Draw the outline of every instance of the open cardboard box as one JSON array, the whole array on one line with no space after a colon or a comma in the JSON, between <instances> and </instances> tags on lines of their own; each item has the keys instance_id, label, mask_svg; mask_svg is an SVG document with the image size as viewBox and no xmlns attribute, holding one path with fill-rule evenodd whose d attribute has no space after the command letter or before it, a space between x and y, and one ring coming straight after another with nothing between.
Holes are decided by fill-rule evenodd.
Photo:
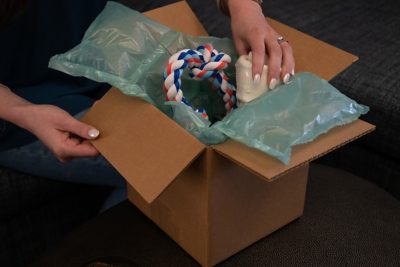
<instances>
[{"instance_id":1,"label":"open cardboard box","mask_svg":"<svg viewBox=\"0 0 400 267\"><path fill-rule=\"evenodd\" d=\"M309 162L373 130L374 126L360 120L334 129L310 143L294 147L290 162L287 166L275 159L261 152L231 140L219 145L206 146L153 106L138 98L125 96L113 87L88 113L84 120L100 129L101 137L93 143L105 157L127 179L129 200L133 203L201 264L205 266L212 266L301 216L303 212L308 172ZM273 20L269 20L273 27L290 41L296 56L296 71L310 71L328 80L357 60L357 57L329 45ZM145 13L151 18L179 31L194 35L206 35L205 31L185 1L179 2Z\"/></svg>"}]
</instances>

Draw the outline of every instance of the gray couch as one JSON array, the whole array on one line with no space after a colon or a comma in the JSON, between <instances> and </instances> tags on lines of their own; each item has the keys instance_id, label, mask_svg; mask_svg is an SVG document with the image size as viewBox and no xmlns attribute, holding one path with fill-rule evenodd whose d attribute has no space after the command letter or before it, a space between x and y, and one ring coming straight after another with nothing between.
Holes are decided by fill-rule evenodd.
<instances>
[{"instance_id":1,"label":"gray couch","mask_svg":"<svg viewBox=\"0 0 400 267\"><path fill-rule=\"evenodd\" d=\"M352 173L370 181L400 200L400 168L398 151L400 147L400 118L399 114L400 106L400 24L399 9L395 0L370 1L358 0L347 2L331 0L307 0L303 1L287 0L265 1L264 8L265 14L271 17L360 57L358 61L330 82L345 94L363 104L370 106L371 110L363 119L377 126L376 131L363 138L332 153L317 161ZM22 266L60 239L65 234L79 224L96 215L98 209L109 189L57 182L35 177L0 168L0 238L3 242L0 246L0 261L2 266ZM229 19L217 14L216 6L205 1L188 1L209 33L216 36L229 36ZM122 1L145 10L174 1L128 1ZM375 203L378 207L385 208L384 203Z\"/></svg>"}]
</instances>

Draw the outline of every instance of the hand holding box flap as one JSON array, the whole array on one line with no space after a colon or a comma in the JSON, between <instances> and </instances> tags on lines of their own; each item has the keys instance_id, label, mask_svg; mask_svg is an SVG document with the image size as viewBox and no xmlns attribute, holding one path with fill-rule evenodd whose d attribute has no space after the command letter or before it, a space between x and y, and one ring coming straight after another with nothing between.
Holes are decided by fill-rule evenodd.
<instances>
[{"instance_id":1,"label":"hand holding box flap","mask_svg":"<svg viewBox=\"0 0 400 267\"><path fill-rule=\"evenodd\" d=\"M83 120L99 129L101 134L99 139L92 141L94 145L111 164L116 168L132 187L136 189L147 202L151 202L174 180L176 176L198 156L205 146L195 138L154 107L135 97L126 96L116 89L111 89L85 116Z\"/></svg>"}]
</instances>

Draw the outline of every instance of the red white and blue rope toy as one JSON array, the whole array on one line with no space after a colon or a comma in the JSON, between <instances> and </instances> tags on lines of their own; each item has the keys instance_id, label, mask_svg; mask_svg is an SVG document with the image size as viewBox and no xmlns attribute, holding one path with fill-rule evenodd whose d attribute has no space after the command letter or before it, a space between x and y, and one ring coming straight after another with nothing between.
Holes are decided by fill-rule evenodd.
<instances>
[{"instance_id":1,"label":"red white and blue rope toy","mask_svg":"<svg viewBox=\"0 0 400 267\"><path fill-rule=\"evenodd\" d=\"M166 100L181 102L191 107L196 112L200 114L204 118L209 118L204 108L194 109L192 105L184 98L181 86L181 77L185 68L189 67L189 77L196 79L209 79L213 86L217 88L225 103L225 108L228 114L232 109L236 108L236 91L235 87L230 81L228 77L223 70L227 67L231 60L230 56L215 50L211 44L199 45L196 50L190 49L185 49L176 53L169 58L168 64L164 72L164 81L163 88L166 93Z\"/></svg>"}]
</instances>

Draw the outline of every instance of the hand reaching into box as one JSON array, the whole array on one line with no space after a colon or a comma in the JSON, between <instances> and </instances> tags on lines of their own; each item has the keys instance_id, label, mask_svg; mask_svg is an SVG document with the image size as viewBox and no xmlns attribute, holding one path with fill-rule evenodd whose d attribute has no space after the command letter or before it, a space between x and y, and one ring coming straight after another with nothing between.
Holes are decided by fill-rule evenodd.
<instances>
[{"instance_id":1,"label":"hand reaching into box","mask_svg":"<svg viewBox=\"0 0 400 267\"><path fill-rule=\"evenodd\" d=\"M261 82L261 76L263 68L265 55L268 54L268 71L267 84L270 89L274 89L280 80L287 84L289 82L291 75L294 75L294 70L295 64L292 49L288 42L270 26L266 20L258 1L250 0L220 0L220 7L225 5L231 17L231 26L234 42L237 50L240 55L246 55L251 51L253 55L252 60L253 67L252 72L253 81L256 85Z\"/></svg>"}]
</instances>

